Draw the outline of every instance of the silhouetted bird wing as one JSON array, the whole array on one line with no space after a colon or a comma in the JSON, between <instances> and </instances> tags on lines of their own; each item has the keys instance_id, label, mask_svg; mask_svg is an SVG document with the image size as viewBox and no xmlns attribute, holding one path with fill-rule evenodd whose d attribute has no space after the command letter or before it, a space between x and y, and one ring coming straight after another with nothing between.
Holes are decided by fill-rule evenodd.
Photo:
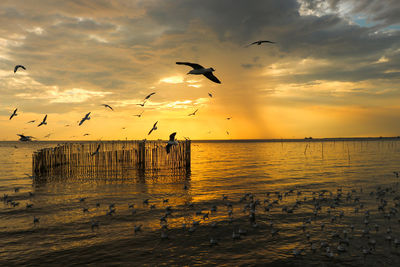
<instances>
[{"instance_id":1,"label":"silhouetted bird wing","mask_svg":"<svg viewBox=\"0 0 400 267\"><path fill-rule=\"evenodd\" d=\"M250 45L255 45L255 44L259 45L263 43L268 43L275 44L275 42L266 40L258 40L260 41L256 41L251 43L246 46L247 47L252 46Z\"/></svg>"},{"instance_id":2,"label":"silhouetted bird wing","mask_svg":"<svg viewBox=\"0 0 400 267\"><path fill-rule=\"evenodd\" d=\"M43 123L46 122L47 118L47 114L46 114L43 120Z\"/></svg>"},{"instance_id":3,"label":"silhouetted bird wing","mask_svg":"<svg viewBox=\"0 0 400 267\"><path fill-rule=\"evenodd\" d=\"M108 108L113 111L114 111L112 107L110 105L106 104L101 104L105 107Z\"/></svg>"},{"instance_id":4,"label":"silhouetted bird wing","mask_svg":"<svg viewBox=\"0 0 400 267\"><path fill-rule=\"evenodd\" d=\"M157 120L155 124L154 122L153 128L155 128L158 122Z\"/></svg>"},{"instance_id":5,"label":"silhouetted bird wing","mask_svg":"<svg viewBox=\"0 0 400 267\"><path fill-rule=\"evenodd\" d=\"M186 65L192 67L194 69L204 69L204 67L199 64L195 63L185 62L176 62L176 64L181 65Z\"/></svg>"},{"instance_id":6,"label":"silhouetted bird wing","mask_svg":"<svg viewBox=\"0 0 400 267\"><path fill-rule=\"evenodd\" d=\"M208 72L204 74L203 75L212 81L216 83L217 83L221 84L220 80L215 76L214 76L212 72Z\"/></svg>"},{"instance_id":7,"label":"silhouetted bird wing","mask_svg":"<svg viewBox=\"0 0 400 267\"><path fill-rule=\"evenodd\" d=\"M145 100L149 99L151 96L155 94L155 92L154 92L150 94L145 97Z\"/></svg>"},{"instance_id":8,"label":"silhouetted bird wing","mask_svg":"<svg viewBox=\"0 0 400 267\"><path fill-rule=\"evenodd\" d=\"M265 40L261 40L258 42L264 43L268 43L275 44L276 42Z\"/></svg>"},{"instance_id":9,"label":"silhouetted bird wing","mask_svg":"<svg viewBox=\"0 0 400 267\"><path fill-rule=\"evenodd\" d=\"M169 137L169 141L174 141L175 140L176 132L172 133Z\"/></svg>"},{"instance_id":10,"label":"silhouetted bird wing","mask_svg":"<svg viewBox=\"0 0 400 267\"><path fill-rule=\"evenodd\" d=\"M24 69L25 70L27 69L22 65L16 65L14 69L14 73L16 73L16 71L20 68Z\"/></svg>"},{"instance_id":11,"label":"silhouetted bird wing","mask_svg":"<svg viewBox=\"0 0 400 267\"><path fill-rule=\"evenodd\" d=\"M148 135L150 135L154 129L153 127L149 132Z\"/></svg>"}]
</instances>

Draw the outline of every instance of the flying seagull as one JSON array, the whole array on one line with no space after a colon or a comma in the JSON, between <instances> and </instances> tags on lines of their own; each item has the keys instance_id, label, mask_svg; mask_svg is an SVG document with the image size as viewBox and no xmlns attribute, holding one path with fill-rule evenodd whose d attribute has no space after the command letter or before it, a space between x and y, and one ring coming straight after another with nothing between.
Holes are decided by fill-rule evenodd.
<instances>
[{"instance_id":1,"label":"flying seagull","mask_svg":"<svg viewBox=\"0 0 400 267\"><path fill-rule=\"evenodd\" d=\"M103 106L110 109L110 110L115 111L113 109L110 105L106 104L100 104Z\"/></svg>"},{"instance_id":2,"label":"flying seagull","mask_svg":"<svg viewBox=\"0 0 400 267\"><path fill-rule=\"evenodd\" d=\"M43 125L47 125L47 121L46 123L47 118L47 114L46 114L42 121L37 127L39 127Z\"/></svg>"},{"instance_id":3,"label":"flying seagull","mask_svg":"<svg viewBox=\"0 0 400 267\"><path fill-rule=\"evenodd\" d=\"M144 106L146 102L146 98L143 102L143 103L136 104L136 105L140 105L140 106L144 107Z\"/></svg>"},{"instance_id":4,"label":"flying seagull","mask_svg":"<svg viewBox=\"0 0 400 267\"><path fill-rule=\"evenodd\" d=\"M26 136L22 134L16 134L19 136L20 136L19 142L20 141L24 142L28 141L32 141L31 139L35 137L30 136Z\"/></svg>"},{"instance_id":5,"label":"flying seagull","mask_svg":"<svg viewBox=\"0 0 400 267\"><path fill-rule=\"evenodd\" d=\"M232 117L228 117L228 118L225 119L228 120L232 119Z\"/></svg>"},{"instance_id":6,"label":"flying seagull","mask_svg":"<svg viewBox=\"0 0 400 267\"><path fill-rule=\"evenodd\" d=\"M153 130L157 130L157 125L158 121L156 121L156 124L155 122L152 128L149 132L148 135L150 135L151 134Z\"/></svg>"},{"instance_id":7,"label":"flying seagull","mask_svg":"<svg viewBox=\"0 0 400 267\"><path fill-rule=\"evenodd\" d=\"M14 73L16 73L19 68L21 68L25 70L27 69L22 65L16 65L14 68Z\"/></svg>"},{"instance_id":8,"label":"flying seagull","mask_svg":"<svg viewBox=\"0 0 400 267\"><path fill-rule=\"evenodd\" d=\"M210 93L208 93L209 97L213 98L212 97L214 96Z\"/></svg>"},{"instance_id":9,"label":"flying seagull","mask_svg":"<svg viewBox=\"0 0 400 267\"><path fill-rule=\"evenodd\" d=\"M91 156L94 156L99 154L100 145L100 143L97 147L96 151L91 154Z\"/></svg>"},{"instance_id":10,"label":"flying seagull","mask_svg":"<svg viewBox=\"0 0 400 267\"><path fill-rule=\"evenodd\" d=\"M229 132L229 131L226 131L227 135L231 134Z\"/></svg>"},{"instance_id":11,"label":"flying seagull","mask_svg":"<svg viewBox=\"0 0 400 267\"><path fill-rule=\"evenodd\" d=\"M132 115L135 116L136 116L140 118L144 112L143 110L140 114Z\"/></svg>"},{"instance_id":12,"label":"flying seagull","mask_svg":"<svg viewBox=\"0 0 400 267\"><path fill-rule=\"evenodd\" d=\"M43 137L45 138L49 138L51 135L51 133L50 133L45 136Z\"/></svg>"},{"instance_id":13,"label":"flying seagull","mask_svg":"<svg viewBox=\"0 0 400 267\"><path fill-rule=\"evenodd\" d=\"M169 140L166 146L166 151L168 155L170 152L171 146L179 144L176 142L178 141L175 141L176 132L173 133L169 136Z\"/></svg>"},{"instance_id":14,"label":"flying seagull","mask_svg":"<svg viewBox=\"0 0 400 267\"><path fill-rule=\"evenodd\" d=\"M260 41L256 41L251 43L246 46L247 47L251 46L252 45L256 45L254 44L261 45L262 43L266 43L275 44L276 42L265 40L258 40Z\"/></svg>"},{"instance_id":15,"label":"flying seagull","mask_svg":"<svg viewBox=\"0 0 400 267\"><path fill-rule=\"evenodd\" d=\"M150 99L149 98L153 95L157 93L154 92L152 93L150 93L150 94L146 96L144 100Z\"/></svg>"},{"instance_id":16,"label":"flying seagull","mask_svg":"<svg viewBox=\"0 0 400 267\"><path fill-rule=\"evenodd\" d=\"M195 113L199 110L197 108L194 112L189 114L188 116L193 116L197 114Z\"/></svg>"},{"instance_id":17,"label":"flying seagull","mask_svg":"<svg viewBox=\"0 0 400 267\"><path fill-rule=\"evenodd\" d=\"M82 136L89 136L91 134L88 133L86 133Z\"/></svg>"},{"instance_id":18,"label":"flying seagull","mask_svg":"<svg viewBox=\"0 0 400 267\"><path fill-rule=\"evenodd\" d=\"M33 123L37 120L30 120L32 121L28 121L27 123Z\"/></svg>"},{"instance_id":19,"label":"flying seagull","mask_svg":"<svg viewBox=\"0 0 400 267\"><path fill-rule=\"evenodd\" d=\"M19 115L17 113L17 107L13 112L9 119L10 120L15 116Z\"/></svg>"},{"instance_id":20,"label":"flying seagull","mask_svg":"<svg viewBox=\"0 0 400 267\"><path fill-rule=\"evenodd\" d=\"M79 123L79 127L80 126L87 120L90 120L91 119L90 116L91 112L88 113L84 116L86 117L83 117Z\"/></svg>"},{"instance_id":21,"label":"flying seagull","mask_svg":"<svg viewBox=\"0 0 400 267\"><path fill-rule=\"evenodd\" d=\"M199 64L186 62L176 62L176 64L181 65L186 65L191 67L194 69L189 72L186 74L203 75L212 81L216 83L221 83L218 79L218 78L214 76L212 72L216 70L212 68L205 68Z\"/></svg>"}]
</instances>

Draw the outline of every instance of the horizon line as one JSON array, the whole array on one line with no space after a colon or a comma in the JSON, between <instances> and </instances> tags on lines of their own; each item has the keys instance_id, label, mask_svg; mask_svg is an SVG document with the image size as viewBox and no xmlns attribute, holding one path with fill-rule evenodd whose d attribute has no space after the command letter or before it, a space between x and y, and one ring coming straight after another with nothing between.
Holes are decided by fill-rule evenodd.
<instances>
[{"instance_id":1,"label":"horizon line","mask_svg":"<svg viewBox=\"0 0 400 267\"><path fill-rule=\"evenodd\" d=\"M327 137L315 138L311 137L299 138L268 138L246 139L189 139L190 141L197 142L301 142L324 141L364 141L368 140L372 141L379 140L393 140L400 139L400 136L380 136L378 137ZM137 139L113 139L111 140L107 139L105 140L34 140L29 142L91 142L114 141L134 141ZM0 142L20 142L22 141L16 140L0 140ZM161 139L155 139L153 140L146 140L149 141L168 141ZM177 141L183 141L182 139ZM144 140L142 139L137 141Z\"/></svg>"}]
</instances>

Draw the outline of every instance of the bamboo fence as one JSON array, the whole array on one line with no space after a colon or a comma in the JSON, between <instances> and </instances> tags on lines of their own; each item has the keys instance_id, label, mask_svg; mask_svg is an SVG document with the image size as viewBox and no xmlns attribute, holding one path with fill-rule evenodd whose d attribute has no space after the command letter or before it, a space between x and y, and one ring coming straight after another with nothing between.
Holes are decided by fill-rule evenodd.
<instances>
[{"instance_id":1,"label":"bamboo fence","mask_svg":"<svg viewBox=\"0 0 400 267\"><path fill-rule=\"evenodd\" d=\"M166 171L172 173L190 172L191 150L190 152L191 144L190 140L178 141L177 145L172 146L169 154L166 153L166 141L112 141L90 142L67 143L51 148L44 148L33 153L32 160L32 171L34 177L49 177L53 176L74 177L102 177L109 178L128 177L138 173L147 174L155 174ZM98 153L94 153L99 145Z\"/></svg>"}]
</instances>

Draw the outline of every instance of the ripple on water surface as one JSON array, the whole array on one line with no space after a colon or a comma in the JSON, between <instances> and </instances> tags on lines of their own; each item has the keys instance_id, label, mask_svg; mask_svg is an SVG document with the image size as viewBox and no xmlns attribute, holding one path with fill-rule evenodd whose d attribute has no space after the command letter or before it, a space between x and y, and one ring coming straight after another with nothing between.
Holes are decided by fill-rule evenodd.
<instances>
[{"instance_id":1,"label":"ripple on water surface","mask_svg":"<svg viewBox=\"0 0 400 267\"><path fill-rule=\"evenodd\" d=\"M198 143L192 147L192 167L190 175L183 177L127 177L119 179L56 179L35 184L30 176L32 152L40 148L55 146L55 143L22 143L0 142L0 197L7 193L9 197L0 203L0 263L80 264L84 263L147 264L245 264L316 265L325 264L358 266L363 265L390 265L400 261L400 226L397 211L400 205L397 180L393 172L398 170L400 142L391 140L382 141L262 143ZM250 220L250 203L257 200L261 203L255 207L255 225ZM232 239L232 232L246 231L239 239ZM142 230L135 233L134 225L142 225ZM166 216L167 206L171 206L171 214ZM217 241L218 245L210 245L211 238ZM116 211L109 215L111 203ZM39 218L39 223L33 223L34 217ZM347 251L340 252L339 244ZM91 228L94 221L99 227ZM296 257L293 250L300 251ZM324 242L329 245L328 253ZM149 198L149 204L142 203ZM193 227L193 221L200 224ZM218 210L212 211L214 205Z\"/></svg>"}]
</instances>

